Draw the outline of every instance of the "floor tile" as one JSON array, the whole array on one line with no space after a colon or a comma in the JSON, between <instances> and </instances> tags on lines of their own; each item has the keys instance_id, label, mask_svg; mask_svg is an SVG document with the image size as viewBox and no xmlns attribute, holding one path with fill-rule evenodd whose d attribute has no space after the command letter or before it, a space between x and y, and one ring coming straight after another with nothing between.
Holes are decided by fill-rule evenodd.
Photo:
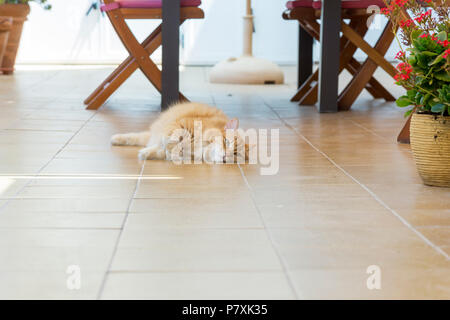
<instances>
[{"instance_id":1,"label":"floor tile","mask_svg":"<svg viewBox=\"0 0 450 320\"><path fill-rule=\"evenodd\" d=\"M450 284L446 276L447 272L446 268L405 268L401 269L391 268L380 268L380 285L379 290L369 278L374 275L373 270L369 268L370 274L367 268L337 269L328 269L317 268L313 269L303 269L290 272L290 276L300 299L388 299L442 299L447 300L450 295ZM371 285L369 288L367 284L368 280Z\"/></svg>"},{"instance_id":2,"label":"floor tile","mask_svg":"<svg viewBox=\"0 0 450 320\"><path fill-rule=\"evenodd\" d=\"M293 299L294 295L291 290L284 274L279 272L254 272L250 273L236 272L231 273L217 272L206 272L198 273L194 272L186 273L119 273L113 272L108 277L105 289L102 295L102 299L186 299L193 300L214 299L212 300L233 299L243 300L250 299L268 299L272 300L285 299Z\"/></svg>"},{"instance_id":3,"label":"floor tile","mask_svg":"<svg viewBox=\"0 0 450 320\"><path fill-rule=\"evenodd\" d=\"M85 273L81 273L80 288L66 285L70 276L65 270L53 271L55 272L47 271L9 271L0 273L0 283L2 283L0 290L0 299L15 300L75 300L96 299L103 277L103 273L99 272Z\"/></svg>"},{"instance_id":4,"label":"floor tile","mask_svg":"<svg viewBox=\"0 0 450 320\"><path fill-rule=\"evenodd\" d=\"M134 199L131 206L128 218L128 226L144 227L148 226L155 227L194 227L217 228L260 228L263 226L257 210L251 200L242 198L236 199L231 198L221 199L189 198L191 199Z\"/></svg>"},{"instance_id":5,"label":"floor tile","mask_svg":"<svg viewBox=\"0 0 450 320\"><path fill-rule=\"evenodd\" d=\"M126 228L122 236L112 267L112 271L248 271L281 271L281 264L271 245L265 230L251 229L205 229L183 228L160 228L136 229Z\"/></svg>"}]
</instances>

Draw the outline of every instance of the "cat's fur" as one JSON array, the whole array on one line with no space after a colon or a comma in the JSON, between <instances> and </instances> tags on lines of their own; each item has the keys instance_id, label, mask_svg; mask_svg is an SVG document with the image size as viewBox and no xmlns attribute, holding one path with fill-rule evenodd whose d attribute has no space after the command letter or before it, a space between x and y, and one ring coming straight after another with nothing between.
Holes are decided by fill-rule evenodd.
<instances>
[{"instance_id":1,"label":"cat's fur","mask_svg":"<svg viewBox=\"0 0 450 320\"><path fill-rule=\"evenodd\" d=\"M229 119L223 111L205 104L195 103L181 103L171 107L160 115L156 121L151 125L149 131L137 133L118 134L113 136L111 140L112 145L119 146L143 146L139 153L139 159L143 160L147 159L154 160L171 160L174 153L184 158L189 157L194 159L194 153L187 155L180 154L174 148L178 147L182 141L193 146L195 137L194 133L199 131L194 129L194 123L198 124L200 120L202 127L202 152L197 160L206 160L210 162L224 162L229 159L230 154L226 152L227 148L231 143L226 137L226 129L237 130L239 123L237 119ZM232 156L248 158L248 147L238 134L236 134L232 146ZM177 133L181 131L186 131L182 137Z\"/></svg>"}]
</instances>

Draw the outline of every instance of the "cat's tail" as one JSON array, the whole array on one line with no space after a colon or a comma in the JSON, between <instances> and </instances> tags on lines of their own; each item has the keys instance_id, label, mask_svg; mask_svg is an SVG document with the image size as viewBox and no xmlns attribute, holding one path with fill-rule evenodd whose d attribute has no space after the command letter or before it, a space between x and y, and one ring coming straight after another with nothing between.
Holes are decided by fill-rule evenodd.
<instances>
[{"instance_id":1,"label":"cat's tail","mask_svg":"<svg viewBox=\"0 0 450 320\"><path fill-rule=\"evenodd\" d=\"M148 144L150 137L150 133L151 132L148 131L144 132L135 133L117 134L111 137L111 144L114 146L145 146Z\"/></svg>"}]
</instances>

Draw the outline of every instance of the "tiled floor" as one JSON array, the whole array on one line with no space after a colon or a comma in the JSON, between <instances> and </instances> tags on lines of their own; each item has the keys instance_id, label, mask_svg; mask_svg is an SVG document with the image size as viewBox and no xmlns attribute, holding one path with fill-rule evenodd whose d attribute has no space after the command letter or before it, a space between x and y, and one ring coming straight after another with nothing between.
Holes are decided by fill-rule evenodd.
<instances>
[{"instance_id":1,"label":"tiled floor","mask_svg":"<svg viewBox=\"0 0 450 320\"><path fill-rule=\"evenodd\" d=\"M65 299L152 298L158 299L187 298L299 299L318 298L450 298L450 190L423 186L416 171L409 146L396 144L395 138L404 122L402 111L391 105L362 96L351 112L319 115L313 107L300 107L288 101L294 91L295 67L284 67L289 84L281 86L225 86L207 84L208 68L183 68L181 88L190 99L217 105L230 115L239 117L243 128L280 129L280 165L278 175L262 176L258 165L176 165L166 162L137 162L137 148L109 147L111 134L145 129L158 114L159 96L138 73L98 112L84 110L82 101L111 69L106 67L76 68L28 67L18 71L14 77L0 76L0 298L61 298ZM381 271L381 289L369 290L367 268L374 265ZM68 286L77 274L67 272L69 266L78 266L81 276L81 289L71 291ZM379 74L384 83L393 83L383 74ZM397 95L401 92L392 85Z\"/></svg>"}]
</instances>

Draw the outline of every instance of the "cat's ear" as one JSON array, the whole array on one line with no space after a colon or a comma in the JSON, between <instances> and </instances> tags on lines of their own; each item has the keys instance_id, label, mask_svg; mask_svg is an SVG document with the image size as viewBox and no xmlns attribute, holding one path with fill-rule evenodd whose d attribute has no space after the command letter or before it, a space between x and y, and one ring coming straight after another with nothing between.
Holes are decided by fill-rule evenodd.
<instances>
[{"instance_id":1,"label":"cat's ear","mask_svg":"<svg viewBox=\"0 0 450 320\"><path fill-rule=\"evenodd\" d=\"M227 124L225 126L225 130L237 130L239 127L239 120L236 118L232 118L234 119L229 120Z\"/></svg>"}]
</instances>

